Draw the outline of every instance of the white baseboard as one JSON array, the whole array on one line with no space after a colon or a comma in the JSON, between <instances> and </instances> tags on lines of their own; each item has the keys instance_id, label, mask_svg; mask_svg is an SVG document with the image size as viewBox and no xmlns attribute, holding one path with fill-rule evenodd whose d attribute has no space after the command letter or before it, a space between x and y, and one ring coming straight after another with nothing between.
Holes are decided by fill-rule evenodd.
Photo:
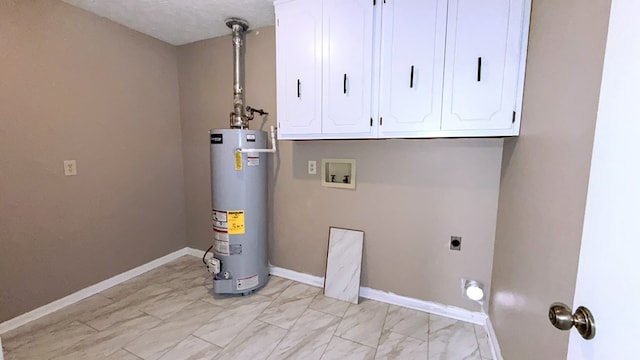
<instances>
[{"instance_id":1,"label":"white baseboard","mask_svg":"<svg viewBox=\"0 0 640 360\"><path fill-rule=\"evenodd\" d=\"M185 255L191 255L190 248L184 248L174 252L125 272L78 291L62 298L6 321L0 324L0 334L4 333L44 316L112 287L178 258Z\"/></svg>"},{"instance_id":2,"label":"white baseboard","mask_svg":"<svg viewBox=\"0 0 640 360\"><path fill-rule=\"evenodd\" d=\"M497 336L494 329L491 321L490 318L487 318L485 326L488 334L493 358L495 360L503 360L500 347L498 341Z\"/></svg>"},{"instance_id":3,"label":"white baseboard","mask_svg":"<svg viewBox=\"0 0 640 360\"><path fill-rule=\"evenodd\" d=\"M485 325L487 319L487 315L481 312L475 312L460 308L403 296L392 293L365 287L360 287L360 297L369 299L422 311L437 315L481 325ZM325 278L277 267L270 265L270 274L318 287L323 287Z\"/></svg>"}]
</instances>

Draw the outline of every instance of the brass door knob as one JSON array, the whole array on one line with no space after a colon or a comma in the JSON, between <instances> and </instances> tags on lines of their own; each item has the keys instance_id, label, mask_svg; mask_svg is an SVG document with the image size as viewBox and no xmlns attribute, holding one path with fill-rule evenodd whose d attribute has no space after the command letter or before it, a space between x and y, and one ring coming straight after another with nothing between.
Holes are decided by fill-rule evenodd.
<instances>
[{"instance_id":1,"label":"brass door knob","mask_svg":"<svg viewBox=\"0 0 640 360\"><path fill-rule=\"evenodd\" d=\"M582 306L578 307L574 314L571 313L571 309L566 305L562 303L553 303L549 309L549 320L557 329L564 330L569 330L574 326L583 338L589 340L594 338L596 333L595 321L591 312L587 308Z\"/></svg>"}]
</instances>

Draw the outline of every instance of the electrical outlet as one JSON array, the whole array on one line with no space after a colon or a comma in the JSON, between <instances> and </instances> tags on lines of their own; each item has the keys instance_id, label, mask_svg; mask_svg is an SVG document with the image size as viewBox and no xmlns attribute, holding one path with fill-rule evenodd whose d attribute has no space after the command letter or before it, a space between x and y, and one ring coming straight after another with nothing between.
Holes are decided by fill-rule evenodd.
<instances>
[{"instance_id":1,"label":"electrical outlet","mask_svg":"<svg viewBox=\"0 0 640 360\"><path fill-rule=\"evenodd\" d=\"M450 241L450 250L459 251L461 250L461 245L462 237L460 236L451 236Z\"/></svg>"},{"instance_id":2,"label":"electrical outlet","mask_svg":"<svg viewBox=\"0 0 640 360\"><path fill-rule=\"evenodd\" d=\"M77 175L77 167L76 160L65 160L63 161L64 167L64 175L67 176L73 176Z\"/></svg>"},{"instance_id":3,"label":"electrical outlet","mask_svg":"<svg viewBox=\"0 0 640 360\"><path fill-rule=\"evenodd\" d=\"M317 162L312 160L310 161L308 161L308 174L310 174L315 175L317 172Z\"/></svg>"}]
</instances>

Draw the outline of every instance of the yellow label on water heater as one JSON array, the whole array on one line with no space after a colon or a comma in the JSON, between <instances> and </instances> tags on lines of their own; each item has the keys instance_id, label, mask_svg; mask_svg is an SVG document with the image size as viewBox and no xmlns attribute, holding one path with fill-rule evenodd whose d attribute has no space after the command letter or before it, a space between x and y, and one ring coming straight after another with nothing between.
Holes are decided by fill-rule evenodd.
<instances>
[{"instance_id":1,"label":"yellow label on water heater","mask_svg":"<svg viewBox=\"0 0 640 360\"><path fill-rule=\"evenodd\" d=\"M228 213L228 234L234 235L235 234L244 234L245 230L244 211L240 210L234 211L230 210Z\"/></svg>"},{"instance_id":2,"label":"yellow label on water heater","mask_svg":"<svg viewBox=\"0 0 640 360\"><path fill-rule=\"evenodd\" d=\"M242 153L240 152L235 152L235 170L242 170Z\"/></svg>"}]
</instances>

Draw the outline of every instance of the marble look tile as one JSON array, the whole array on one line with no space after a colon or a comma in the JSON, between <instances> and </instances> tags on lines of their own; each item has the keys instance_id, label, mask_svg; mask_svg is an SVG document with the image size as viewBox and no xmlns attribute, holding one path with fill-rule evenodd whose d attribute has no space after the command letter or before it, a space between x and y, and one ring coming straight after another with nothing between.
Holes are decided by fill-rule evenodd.
<instances>
[{"instance_id":1,"label":"marble look tile","mask_svg":"<svg viewBox=\"0 0 640 360\"><path fill-rule=\"evenodd\" d=\"M309 308L340 317L344 315L350 303L345 301L327 297L322 294L318 294L314 299L310 305Z\"/></svg>"},{"instance_id":2,"label":"marble look tile","mask_svg":"<svg viewBox=\"0 0 640 360\"><path fill-rule=\"evenodd\" d=\"M194 301L202 298L208 295L208 291L204 286L183 290L175 290L167 293L167 296L160 296L153 298L157 301L151 303L147 303L138 309L148 314L163 320L170 317L178 312Z\"/></svg>"},{"instance_id":3,"label":"marble look tile","mask_svg":"<svg viewBox=\"0 0 640 360\"><path fill-rule=\"evenodd\" d=\"M484 326L479 325L475 324L474 328L479 346L480 354L483 360L492 360L493 357L490 345L489 338L488 334Z\"/></svg>"},{"instance_id":4,"label":"marble look tile","mask_svg":"<svg viewBox=\"0 0 640 360\"><path fill-rule=\"evenodd\" d=\"M104 359L106 360L140 360L140 358L129 352L125 350L120 349L114 353L109 356Z\"/></svg>"},{"instance_id":5,"label":"marble look tile","mask_svg":"<svg viewBox=\"0 0 640 360\"><path fill-rule=\"evenodd\" d=\"M315 296L319 293L320 289L303 284L297 283L287 288L270 304L258 318L260 320L269 324L278 326L285 329L289 329L304 312L312 301Z\"/></svg>"},{"instance_id":6,"label":"marble look tile","mask_svg":"<svg viewBox=\"0 0 640 360\"><path fill-rule=\"evenodd\" d=\"M290 286L293 282L292 280L286 279L276 276L269 276L269 280L265 286L257 291L258 294L265 296L276 297L282 293L286 288Z\"/></svg>"},{"instance_id":7,"label":"marble look tile","mask_svg":"<svg viewBox=\"0 0 640 360\"><path fill-rule=\"evenodd\" d=\"M366 346L334 336L328 345L321 359L324 360L343 360L347 359L352 360L366 360L373 359L375 354L375 349L370 347Z\"/></svg>"},{"instance_id":8,"label":"marble look tile","mask_svg":"<svg viewBox=\"0 0 640 360\"><path fill-rule=\"evenodd\" d=\"M255 320L262 311L273 301L272 298L255 294L243 298L242 301L238 301L231 307L226 308L211 319L209 323L196 330L193 335L221 347L225 347L240 333L251 323Z\"/></svg>"},{"instance_id":9,"label":"marble look tile","mask_svg":"<svg viewBox=\"0 0 640 360\"><path fill-rule=\"evenodd\" d=\"M53 357L52 355L65 351L65 349L72 347L81 342L89 336L97 333L97 331L84 324L77 321L73 321L68 323L61 323L57 326L48 328L47 332L41 331L34 334L23 334L27 341L20 341L21 345L11 350L11 359L21 360L24 359L47 359ZM3 338L3 347L6 341ZM5 344L10 344L10 341Z\"/></svg>"},{"instance_id":10,"label":"marble look tile","mask_svg":"<svg viewBox=\"0 0 640 360\"><path fill-rule=\"evenodd\" d=\"M261 360L266 359L269 355L282 339L285 335L287 331L278 327L270 325L260 321L256 320L251 323L218 355L217 359L223 360L227 359L232 360L242 359Z\"/></svg>"},{"instance_id":11,"label":"marble look tile","mask_svg":"<svg viewBox=\"0 0 640 360\"><path fill-rule=\"evenodd\" d=\"M427 359L428 355L428 342L419 340L411 337L389 331L385 331L382 335L377 350L375 359L401 359L412 360Z\"/></svg>"},{"instance_id":12,"label":"marble look tile","mask_svg":"<svg viewBox=\"0 0 640 360\"><path fill-rule=\"evenodd\" d=\"M359 299L360 279L364 233L360 231L341 229L332 227L330 230L328 255L327 260L324 290L324 295L330 297L346 301L357 304Z\"/></svg>"},{"instance_id":13,"label":"marble look tile","mask_svg":"<svg viewBox=\"0 0 640 360\"><path fill-rule=\"evenodd\" d=\"M358 305L350 304L349 307L336 331L335 335L375 348L378 344L387 312L388 304L378 302L370 300L365 300Z\"/></svg>"},{"instance_id":14,"label":"marble look tile","mask_svg":"<svg viewBox=\"0 0 640 360\"><path fill-rule=\"evenodd\" d=\"M428 341L428 336L429 314L427 313L390 304L384 326L384 330L389 330L395 333L413 337L420 340Z\"/></svg>"},{"instance_id":15,"label":"marble look tile","mask_svg":"<svg viewBox=\"0 0 640 360\"><path fill-rule=\"evenodd\" d=\"M159 360L201 360L216 359L216 357L222 348L212 344L193 336L189 336L178 344L168 352L163 355Z\"/></svg>"},{"instance_id":16,"label":"marble look tile","mask_svg":"<svg viewBox=\"0 0 640 360\"><path fill-rule=\"evenodd\" d=\"M157 359L201 326L210 320L224 309L203 301L195 301L187 306L181 311L168 319L163 323L153 328L126 345L124 349L144 359L149 360Z\"/></svg>"},{"instance_id":17,"label":"marble look tile","mask_svg":"<svg viewBox=\"0 0 640 360\"><path fill-rule=\"evenodd\" d=\"M165 297L173 289L154 284L151 284L119 300L112 303L105 307L98 309L94 312L81 316L80 320L84 322L88 325L100 331L132 318L137 317L140 313L139 309L144 307L149 304L156 302L159 297Z\"/></svg>"},{"instance_id":18,"label":"marble look tile","mask_svg":"<svg viewBox=\"0 0 640 360\"><path fill-rule=\"evenodd\" d=\"M15 329L2 334L3 346L9 350L14 349L20 346L34 338L45 336L54 329L65 325L77 320L81 315L94 313L98 309L107 306L113 302L111 300L100 295L96 294L39 319L35 320Z\"/></svg>"},{"instance_id":19,"label":"marble look tile","mask_svg":"<svg viewBox=\"0 0 640 360\"><path fill-rule=\"evenodd\" d=\"M58 360L97 359L101 359L111 355L142 334L158 325L162 321L143 313L137 316L107 329L85 337L84 339L73 346L67 347L60 353L52 357Z\"/></svg>"},{"instance_id":20,"label":"marble look tile","mask_svg":"<svg viewBox=\"0 0 640 360\"><path fill-rule=\"evenodd\" d=\"M476 338L473 324L463 322L441 317L436 315L430 315L429 348L429 360L466 360L470 359L477 360L481 360L479 348Z\"/></svg>"},{"instance_id":21,"label":"marble look tile","mask_svg":"<svg viewBox=\"0 0 640 360\"><path fill-rule=\"evenodd\" d=\"M307 360L320 359L327 345L331 339L340 321L341 318L313 310L308 309L298 320L273 352L269 358L274 360L281 359L303 359Z\"/></svg>"}]
</instances>

